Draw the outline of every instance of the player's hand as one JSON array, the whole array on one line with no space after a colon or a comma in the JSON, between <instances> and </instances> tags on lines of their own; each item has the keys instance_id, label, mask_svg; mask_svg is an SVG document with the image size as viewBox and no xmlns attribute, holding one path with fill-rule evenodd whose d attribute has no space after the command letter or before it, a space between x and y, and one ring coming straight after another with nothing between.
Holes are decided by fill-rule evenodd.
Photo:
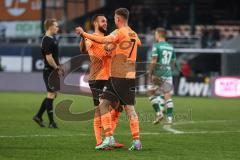
<instances>
[{"instance_id":1,"label":"player's hand","mask_svg":"<svg viewBox=\"0 0 240 160\"><path fill-rule=\"evenodd\" d=\"M105 44L104 47L105 52L106 50L106 55L110 55L112 52L112 47L109 46L109 44Z\"/></svg>"},{"instance_id":2,"label":"player's hand","mask_svg":"<svg viewBox=\"0 0 240 160\"><path fill-rule=\"evenodd\" d=\"M104 48L105 51L110 52L114 50L115 48L116 50L117 45L113 43L105 43Z\"/></svg>"},{"instance_id":3,"label":"player's hand","mask_svg":"<svg viewBox=\"0 0 240 160\"><path fill-rule=\"evenodd\" d=\"M58 65L56 69L59 76L59 77L64 76L64 69L62 65Z\"/></svg>"},{"instance_id":4,"label":"player's hand","mask_svg":"<svg viewBox=\"0 0 240 160\"><path fill-rule=\"evenodd\" d=\"M83 28L79 26L80 27L76 27L75 29L75 33L79 35L82 35L83 31L84 32Z\"/></svg>"},{"instance_id":5,"label":"player's hand","mask_svg":"<svg viewBox=\"0 0 240 160\"><path fill-rule=\"evenodd\" d=\"M152 82L157 85L160 86L164 83L164 80L163 79L159 77L153 76L152 78Z\"/></svg>"}]
</instances>

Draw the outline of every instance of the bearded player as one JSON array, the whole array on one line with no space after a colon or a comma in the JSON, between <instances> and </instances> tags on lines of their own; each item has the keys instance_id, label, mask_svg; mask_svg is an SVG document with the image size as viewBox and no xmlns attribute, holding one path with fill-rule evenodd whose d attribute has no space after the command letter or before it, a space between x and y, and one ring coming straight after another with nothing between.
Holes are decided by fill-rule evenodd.
<instances>
[{"instance_id":1,"label":"bearded player","mask_svg":"<svg viewBox=\"0 0 240 160\"><path fill-rule=\"evenodd\" d=\"M80 49L82 53L86 52L89 54L90 60L90 65L89 84L93 97L94 106L95 106L94 126L94 130L96 141L96 148L102 144L102 129L101 116L99 106L100 101L99 103L100 94L102 94L104 88L109 78L110 69L111 61L111 57L107 51L104 49L107 49L105 45L104 44L100 44L85 38L83 38L80 44ZM98 14L92 17L92 25L94 29L94 31L93 35L102 36L102 37L107 34L107 20L105 16L101 14ZM120 113L118 109L112 109L111 112L111 121L112 131L113 133L115 129L118 122L118 119L120 115ZM114 148L119 148L123 147L123 145L116 142L112 144Z\"/></svg>"},{"instance_id":2,"label":"bearded player","mask_svg":"<svg viewBox=\"0 0 240 160\"><path fill-rule=\"evenodd\" d=\"M108 107L117 97L120 101L120 104L123 105L126 112L128 116L130 123L130 128L133 140L132 145L128 150L141 150L142 146L140 140L139 126L139 122L137 114L134 107L135 103L135 78L136 72L135 65L137 54L137 49L141 42L136 33L128 26L129 12L126 8L120 8L115 10L114 19L117 29L112 32L109 36L103 36L92 35L85 32L83 30L80 26L75 29L77 33L86 38L90 39L99 43L106 44L110 43L115 44L116 48L112 58L110 77L107 85L107 89L103 93L100 100L100 112L103 119L103 126L105 133L105 138L103 142L97 149L103 149L109 147L114 140L113 134L111 130L111 124L110 126L111 119L111 115L108 111Z\"/></svg>"}]
</instances>

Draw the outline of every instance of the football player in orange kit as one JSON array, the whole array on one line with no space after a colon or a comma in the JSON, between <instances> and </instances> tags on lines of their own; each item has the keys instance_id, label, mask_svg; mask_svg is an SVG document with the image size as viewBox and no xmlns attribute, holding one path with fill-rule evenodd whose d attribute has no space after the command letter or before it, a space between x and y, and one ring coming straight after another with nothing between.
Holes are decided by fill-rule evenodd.
<instances>
[{"instance_id":1,"label":"football player in orange kit","mask_svg":"<svg viewBox=\"0 0 240 160\"><path fill-rule=\"evenodd\" d=\"M135 69L135 65L137 53L137 47L142 44L137 34L128 26L129 11L125 8L120 8L115 11L114 19L117 29L113 31L110 35L106 36L99 36L91 34L85 33L81 27L76 27L76 33L86 38L102 44L112 43L116 45L115 51L112 56L112 61L111 66L110 77L107 85L107 89L103 93L101 97L99 106L102 120L102 124L105 132L106 137L101 145L95 148L98 149L104 149L110 146L115 142L111 128L111 115L109 111L108 112L108 107L111 103L111 101L116 101L116 96L119 100L121 105L124 105L124 108L129 118L130 122L130 127L132 135L133 141L132 145L128 150L141 150L142 146L140 141L139 126L139 121L134 107L135 103L135 76L136 72Z\"/></svg>"},{"instance_id":2,"label":"football player in orange kit","mask_svg":"<svg viewBox=\"0 0 240 160\"><path fill-rule=\"evenodd\" d=\"M99 97L102 93L107 81L109 78L111 61L111 57L107 52L104 47L106 45L98 43L97 43L88 39L83 38L81 42L80 43L80 49L82 53L88 52L90 59L90 64L89 85L92 92L94 105L95 107L94 126L94 130L96 141L97 142L96 147L97 147L102 144L102 129L101 116L99 108ZM107 20L105 16L101 14L98 14L92 17L92 25L94 29L94 31L93 35L103 36L106 34L107 30ZM116 109L112 109L111 112L111 119L112 131L113 133L115 129L118 122L118 119L120 115L120 112ZM124 145L116 142L110 147L119 148L120 148Z\"/></svg>"}]
</instances>

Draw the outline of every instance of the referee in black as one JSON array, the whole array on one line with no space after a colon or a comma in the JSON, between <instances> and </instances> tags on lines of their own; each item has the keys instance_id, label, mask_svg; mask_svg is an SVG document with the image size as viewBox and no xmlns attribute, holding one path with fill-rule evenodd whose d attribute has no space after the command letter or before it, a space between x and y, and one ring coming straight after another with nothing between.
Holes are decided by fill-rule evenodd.
<instances>
[{"instance_id":1,"label":"referee in black","mask_svg":"<svg viewBox=\"0 0 240 160\"><path fill-rule=\"evenodd\" d=\"M43 100L38 112L37 113L33 118L34 121L41 127L45 127L42 117L43 113L47 110L47 112L49 120L49 128L58 128L57 125L54 120L53 115L53 101L56 97L57 95L56 91L49 86L49 78L51 73L55 70L57 71L58 75L59 76L63 76L64 72L62 68L59 63L58 50L58 43L55 37L59 30L58 24L56 19L46 19L44 23L45 31L46 31L44 36L42 39L41 47L41 51L44 61L45 66L44 67L43 73L43 77L47 91L47 97Z\"/></svg>"}]
</instances>

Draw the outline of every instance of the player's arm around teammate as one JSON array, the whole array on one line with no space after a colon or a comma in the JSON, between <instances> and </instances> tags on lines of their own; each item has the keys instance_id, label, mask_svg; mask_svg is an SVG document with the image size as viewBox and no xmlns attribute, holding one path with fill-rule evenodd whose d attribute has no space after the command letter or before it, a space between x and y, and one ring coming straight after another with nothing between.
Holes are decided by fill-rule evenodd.
<instances>
[{"instance_id":1,"label":"player's arm around teammate","mask_svg":"<svg viewBox=\"0 0 240 160\"><path fill-rule=\"evenodd\" d=\"M139 130L139 124L138 117L136 113L134 105L135 103L135 92L130 88L135 87L135 65L137 53L137 46L141 44L141 42L138 37L136 33L128 26L128 22L129 12L126 8L120 8L115 11L114 19L115 23L118 29L114 30L109 36L102 37L85 33L81 27L76 27L76 33L84 37L92 40L99 43L112 43L116 45L116 51L112 60L110 83L107 89L108 92L104 92L102 98L100 102L100 111L106 121L110 121L109 120L110 115L106 114L107 110L107 106L110 104L114 97L120 100L120 104L125 106L125 110L129 118L130 122L130 127L133 139L133 143L129 150L141 150L141 146ZM107 135L103 143L104 144L99 147L104 148L109 145L110 140L113 138L111 132L108 132L108 127L103 125L105 131ZM121 47L125 43L130 45L127 47Z\"/></svg>"}]
</instances>

